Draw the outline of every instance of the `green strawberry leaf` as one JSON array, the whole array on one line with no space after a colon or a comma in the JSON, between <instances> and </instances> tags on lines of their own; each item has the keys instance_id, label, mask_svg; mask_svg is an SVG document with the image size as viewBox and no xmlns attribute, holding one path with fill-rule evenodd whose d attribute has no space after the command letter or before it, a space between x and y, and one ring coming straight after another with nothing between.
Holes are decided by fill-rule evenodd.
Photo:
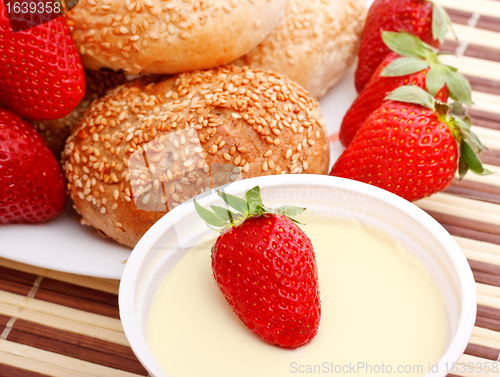
<instances>
[{"instance_id":1,"label":"green strawberry leaf","mask_svg":"<svg viewBox=\"0 0 500 377\"><path fill-rule=\"evenodd\" d=\"M446 82L445 80L447 68L440 64L433 63L426 77L426 87L429 93L434 97L442 89Z\"/></svg>"},{"instance_id":2,"label":"green strawberry leaf","mask_svg":"<svg viewBox=\"0 0 500 377\"><path fill-rule=\"evenodd\" d=\"M439 56L444 55L452 56L456 56L454 52L440 51L436 54Z\"/></svg>"},{"instance_id":3,"label":"green strawberry leaf","mask_svg":"<svg viewBox=\"0 0 500 377\"><path fill-rule=\"evenodd\" d=\"M436 56L437 50L431 46L422 41L417 37L411 34L404 32L397 32L383 31L381 34L382 39L388 48L400 55L408 57L413 57L425 59L428 58L432 58Z\"/></svg>"},{"instance_id":4,"label":"green strawberry leaf","mask_svg":"<svg viewBox=\"0 0 500 377\"><path fill-rule=\"evenodd\" d=\"M469 106L473 104L472 100L471 95L472 90L469 82L464 76L459 73L448 70L445 76L445 80L448 87L450 93L450 97L455 100L463 103Z\"/></svg>"},{"instance_id":5,"label":"green strawberry leaf","mask_svg":"<svg viewBox=\"0 0 500 377\"><path fill-rule=\"evenodd\" d=\"M435 106L435 100L432 95L427 92L419 87L412 85L405 85L407 86L402 86L389 93L385 98L385 100L391 100L410 103L418 104L423 106L429 109L434 110Z\"/></svg>"},{"instance_id":6,"label":"green strawberry leaf","mask_svg":"<svg viewBox=\"0 0 500 377\"><path fill-rule=\"evenodd\" d=\"M284 215L294 222L300 224L300 223L291 217L304 212L306 208L302 208L291 206L284 206L274 209L263 205L260 192L260 187L256 186L250 190L245 194L244 199L219 191L217 194L223 199L225 203L240 212L239 214L233 212L226 208L214 205L211 206L213 212L201 206L194 200L195 208L198 214L206 223L210 228L216 231L222 231L230 227L235 227L240 225L247 219L254 216L259 216L267 213L277 215Z\"/></svg>"},{"instance_id":7,"label":"green strawberry leaf","mask_svg":"<svg viewBox=\"0 0 500 377\"><path fill-rule=\"evenodd\" d=\"M475 134L470 130L466 129L462 129L461 132L462 130L463 139L469 144L476 154L479 154L483 152L486 148Z\"/></svg>"},{"instance_id":8,"label":"green strawberry leaf","mask_svg":"<svg viewBox=\"0 0 500 377\"><path fill-rule=\"evenodd\" d=\"M472 123L469 116L467 115L467 111L463 104L459 102L451 102L448 104L449 108L449 112L450 116L463 118L468 120L466 122L468 126L472 126Z\"/></svg>"},{"instance_id":9,"label":"green strawberry leaf","mask_svg":"<svg viewBox=\"0 0 500 377\"><path fill-rule=\"evenodd\" d=\"M478 175L485 175L492 174L490 171L484 168L478 156L486 148L472 130L472 122L463 104L459 102L454 102L447 104L443 104L447 109L445 114L444 107L437 118L442 122L446 124L452 133L459 146L459 156L458 168L460 179L464 177L469 170ZM441 105L438 103L437 107Z\"/></svg>"},{"instance_id":10,"label":"green strawberry leaf","mask_svg":"<svg viewBox=\"0 0 500 377\"><path fill-rule=\"evenodd\" d=\"M276 210L273 208L262 205L263 206L259 206L259 210L263 213L277 214Z\"/></svg>"},{"instance_id":11,"label":"green strawberry leaf","mask_svg":"<svg viewBox=\"0 0 500 377\"><path fill-rule=\"evenodd\" d=\"M292 222L299 225L303 225L302 223L293 218L291 218L287 216Z\"/></svg>"},{"instance_id":12,"label":"green strawberry leaf","mask_svg":"<svg viewBox=\"0 0 500 377\"><path fill-rule=\"evenodd\" d=\"M305 208L298 207L292 206L282 206L275 209L276 213L290 218L298 215L302 213L307 209Z\"/></svg>"},{"instance_id":13,"label":"green strawberry leaf","mask_svg":"<svg viewBox=\"0 0 500 377\"><path fill-rule=\"evenodd\" d=\"M237 214L225 208L213 205L211 207L217 217L223 221L225 226L227 222L234 223L237 219L241 217L241 214Z\"/></svg>"},{"instance_id":14,"label":"green strawberry leaf","mask_svg":"<svg viewBox=\"0 0 500 377\"><path fill-rule=\"evenodd\" d=\"M435 1L430 1L433 5L432 24L432 28L433 38L439 41L441 44L444 43L447 32L450 28L458 41L458 39L452 27L451 19L443 7Z\"/></svg>"},{"instance_id":15,"label":"green strawberry leaf","mask_svg":"<svg viewBox=\"0 0 500 377\"><path fill-rule=\"evenodd\" d=\"M219 218L216 214L206 209L200 205L198 203L195 198L194 201L194 205L196 210L198 214L207 224L207 225L215 227L224 227L228 224L227 223Z\"/></svg>"},{"instance_id":16,"label":"green strawberry leaf","mask_svg":"<svg viewBox=\"0 0 500 377\"><path fill-rule=\"evenodd\" d=\"M467 173L469 169L469 167L463 156L460 156L459 161L458 169L459 173L459 179L462 180L465 176Z\"/></svg>"},{"instance_id":17,"label":"green strawberry leaf","mask_svg":"<svg viewBox=\"0 0 500 377\"><path fill-rule=\"evenodd\" d=\"M479 139L473 132L471 127L470 118L467 116L463 119L457 116L452 116L453 120L455 124L458 128L461 134L461 137L466 141L476 154L479 154L485 150L486 148Z\"/></svg>"},{"instance_id":18,"label":"green strawberry leaf","mask_svg":"<svg viewBox=\"0 0 500 377\"><path fill-rule=\"evenodd\" d=\"M250 213L254 213L256 212L258 207L263 205L261 197L260 187L256 186L250 190L245 194L245 199L247 202L249 207L249 211Z\"/></svg>"},{"instance_id":19,"label":"green strawberry leaf","mask_svg":"<svg viewBox=\"0 0 500 377\"><path fill-rule=\"evenodd\" d=\"M478 155L486 149L477 136L472 130L472 122L465 107L459 102L453 102L448 105L448 111L447 115L443 115L442 118L447 117L443 120L448 126L459 144L460 150L459 166L458 167L460 179L462 179L469 170L478 175L487 175L492 173L483 167Z\"/></svg>"},{"instance_id":20,"label":"green strawberry leaf","mask_svg":"<svg viewBox=\"0 0 500 377\"><path fill-rule=\"evenodd\" d=\"M463 139L462 139L460 143L460 155L467 164L469 169L476 174L481 175L488 175L493 173L483 167L482 163L474 151L468 143Z\"/></svg>"},{"instance_id":21,"label":"green strawberry leaf","mask_svg":"<svg viewBox=\"0 0 500 377\"><path fill-rule=\"evenodd\" d=\"M395 77L407 75L419 72L427 68L430 64L425 60L414 57L402 57L394 60L386 66L380 74L380 76L385 77Z\"/></svg>"},{"instance_id":22,"label":"green strawberry leaf","mask_svg":"<svg viewBox=\"0 0 500 377\"><path fill-rule=\"evenodd\" d=\"M468 114L467 113L463 116L463 120L464 122L469 128L472 127L472 120ZM466 111L465 107L464 110Z\"/></svg>"},{"instance_id":23,"label":"green strawberry leaf","mask_svg":"<svg viewBox=\"0 0 500 377\"><path fill-rule=\"evenodd\" d=\"M221 197L224 201L227 204L245 216L248 214L249 210L249 205L247 201L241 198L228 194L225 193L221 191L216 192L220 198Z\"/></svg>"}]
</instances>

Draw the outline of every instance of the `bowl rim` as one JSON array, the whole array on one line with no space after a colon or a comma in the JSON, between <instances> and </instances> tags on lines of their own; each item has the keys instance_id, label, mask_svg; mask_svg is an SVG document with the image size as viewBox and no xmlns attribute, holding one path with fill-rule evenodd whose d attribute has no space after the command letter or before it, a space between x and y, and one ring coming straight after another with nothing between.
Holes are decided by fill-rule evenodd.
<instances>
[{"instance_id":1,"label":"bowl rim","mask_svg":"<svg viewBox=\"0 0 500 377\"><path fill-rule=\"evenodd\" d=\"M437 376L445 376L463 353L469 341L474 326L477 307L477 297L474 278L466 258L461 249L449 233L437 221L424 211L410 202L392 193L377 187L353 180L336 177L308 174L298 175L280 175L256 177L234 182L224 189L229 193L238 193L246 191L258 185L262 188L274 188L306 184L310 186L328 186L332 188L349 190L374 198L403 212L417 221L433 235L446 251L453 264L454 269L457 274L461 293L460 317L455 335L451 340L448 349L438 361L438 373L426 373L424 377ZM136 317L134 296L135 292L135 284L144 259L154 245L163 234L173 223L173 217L181 218L194 210L194 206L181 205L169 212L154 224L140 240L132 252L126 264L119 287L119 310L123 329L133 351L139 360L149 372L156 376L164 371L150 350L145 339L140 336L140 328ZM204 197L197 199L202 205L209 203L216 196L212 194ZM445 370L445 374L439 372ZM167 372L167 376L172 376Z\"/></svg>"}]
</instances>

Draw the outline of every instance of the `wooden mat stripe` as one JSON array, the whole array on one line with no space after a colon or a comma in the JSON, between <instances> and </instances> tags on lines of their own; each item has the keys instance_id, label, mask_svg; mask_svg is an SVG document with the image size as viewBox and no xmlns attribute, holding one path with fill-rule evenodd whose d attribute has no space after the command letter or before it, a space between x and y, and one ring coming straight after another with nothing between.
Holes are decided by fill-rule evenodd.
<instances>
[{"instance_id":1,"label":"wooden mat stripe","mask_svg":"<svg viewBox=\"0 0 500 377\"><path fill-rule=\"evenodd\" d=\"M0 258L0 377L95 376L147 376L147 373L134 356L123 333L119 320L117 299L118 281L77 276L21 264ZM479 177L469 174L463 182L456 180L447 191L416 203L443 225L454 237L463 250L471 266L477 284L478 298L478 314L474 331L469 344L460 362L475 364L474 370L450 374L463 377L500 375L480 368L487 362L498 361L500 357L500 173L487 177ZM476 104L471 110L476 130L491 149L481 156L490 169L500 171L500 42L500 0L439 0L447 9L456 27L461 42L453 41L451 34L443 46L444 51L459 52L462 57L449 59L448 63L455 65L471 80Z\"/></svg>"},{"instance_id":2,"label":"wooden mat stripe","mask_svg":"<svg viewBox=\"0 0 500 377\"><path fill-rule=\"evenodd\" d=\"M118 313L117 292L112 293L89 287L98 286L103 282L98 279L75 276L64 274L65 282L29 272L32 267L0 259L0 362L10 366L6 370L0 364L0 376L22 376L25 369L56 376L146 376L147 372L137 360L124 336ZM92 284L80 285L81 280L94 282ZM57 366L53 371L51 366Z\"/></svg>"},{"instance_id":3,"label":"wooden mat stripe","mask_svg":"<svg viewBox=\"0 0 500 377\"><path fill-rule=\"evenodd\" d=\"M119 319L118 306L117 298L115 294L101 292L97 290L62 282L52 279L44 277L38 283L36 292L34 298L77 309L86 311ZM36 275L19 272L14 272L11 270L0 266L0 290L22 295L28 295L38 277Z\"/></svg>"},{"instance_id":4,"label":"wooden mat stripe","mask_svg":"<svg viewBox=\"0 0 500 377\"><path fill-rule=\"evenodd\" d=\"M21 264L0 258L0 362L10 366L6 369L0 364L0 376L23 376L26 368L49 375L64 376L82 375L103 376L144 376L148 374L134 356L123 333L118 317L118 305L117 300L118 282L114 281L77 276ZM81 361L91 363L83 369ZM83 370L93 372L81 374ZM53 371L51 366L57 366Z\"/></svg>"},{"instance_id":5,"label":"wooden mat stripe","mask_svg":"<svg viewBox=\"0 0 500 377\"><path fill-rule=\"evenodd\" d=\"M497 362L500 358L500 175L496 174L483 180L470 174L460 183L457 179L447 191L416 203L443 225L454 237L463 250L469 262L477 285L478 299L478 312L474 331L467 348L460 362L474 366L471 371L458 370L458 373L450 375L467 377L471 376L500 375L482 368L489 362ZM484 153L481 159L494 171L500 171L500 1L463 1L439 0L446 6L454 25L459 41L454 40L450 34L441 50L459 54L458 58L452 57L444 62L456 66L471 82L475 104L470 111L474 121L476 131L491 150Z\"/></svg>"}]
</instances>

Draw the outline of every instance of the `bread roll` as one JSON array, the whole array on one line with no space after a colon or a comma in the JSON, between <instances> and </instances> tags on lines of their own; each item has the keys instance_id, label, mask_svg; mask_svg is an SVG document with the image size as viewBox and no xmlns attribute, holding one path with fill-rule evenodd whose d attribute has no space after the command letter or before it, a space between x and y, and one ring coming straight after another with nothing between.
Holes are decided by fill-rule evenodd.
<instances>
[{"instance_id":1,"label":"bread roll","mask_svg":"<svg viewBox=\"0 0 500 377\"><path fill-rule=\"evenodd\" d=\"M88 109L68 140L63 155L66 161L64 167L70 193L76 208L86 222L120 243L133 247L145 232L170 209L211 188L245 178L264 175L294 173L327 174L329 165L329 145L325 126L317 101L309 97L301 87L279 74L246 68L227 66L204 71L197 71L167 78L147 77L131 82L112 90Z\"/></svg>"},{"instance_id":2,"label":"bread roll","mask_svg":"<svg viewBox=\"0 0 500 377\"><path fill-rule=\"evenodd\" d=\"M89 70L85 70L86 84L86 90L85 95L82 100L72 112L65 117L56 120L36 121L31 121L41 135L45 142L57 159L59 159L64 148L66 140L77 122L85 111L93 101L105 94L107 90L122 84L126 81L126 76L122 74L118 74L113 72L102 72Z\"/></svg>"},{"instance_id":3,"label":"bread roll","mask_svg":"<svg viewBox=\"0 0 500 377\"><path fill-rule=\"evenodd\" d=\"M68 13L68 24L80 52L84 66L95 70L106 67L116 71L121 70L128 74L153 73L170 74L214 67L228 63L245 54L264 40L284 16L289 0L111 0L105 1L81 0L78 5Z\"/></svg>"},{"instance_id":4,"label":"bread roll","mask_svg":"<svg viewBox=\"0 0 500 377\"><path fill-rule=\"evenodd\" d=\"M328 89L335 85L353 63L359 46L359 41L365 18L365 0L291 0L285 18L264 42L233 64L242 66L246 65L257 68L272 70L285 75L298 83L308 90L311 96L318 98L324 95Z\"/></svg>"}]
</instances>

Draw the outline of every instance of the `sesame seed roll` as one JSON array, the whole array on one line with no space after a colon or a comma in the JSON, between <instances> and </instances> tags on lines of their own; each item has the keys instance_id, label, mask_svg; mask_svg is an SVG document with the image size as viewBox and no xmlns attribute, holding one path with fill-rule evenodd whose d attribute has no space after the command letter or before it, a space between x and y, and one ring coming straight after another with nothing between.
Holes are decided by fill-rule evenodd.
<instances>
[{"instance_id":1,"label":"sesame seed roll","mask_svg":"<svg viewBox=\"0 0 500 377\"><path fill-rule=\"evenodd\" d=\"M317 101L313 99L298 85L281 75L270 72L232 66L226 66L208 70L182 74L165 79L156 76L138 79L115 88L91 105L68 139L63 153L64 167L70 193L76 209L82 216L82 222L93 226L106 235L132 248L144 233L165 213L196 195L215 187L246 178L265 175L295 173L327 174L329 165L329 147L325 125Z\"/></svg>"},{"instance_id":2,"label":"sesame seed roll","mask_svg":"<svg viewBox=\"0 0 500 377\"><path fill-rule=\"evenodd\" d=\"M285 17L266 40L243 57L232 63L241 66L246 65L256 68L272 70L283 74L303 86L314 98L319 98L325 94L327 90L337 83L353 63L358 51L360 37L364 24L366 13L366 0L291 0Z\"/></svg>"},{"instance_id":3,"label":"sesame seed roll","mask_svg":"<svg viewBox=\"0 0 500 377\"><path fill-rule=\"evenodd\" d=\"M68 13L67 21L85 67L97 70L104 67L123 71L128 74L152 73L170 74L214 67L228 63L245 54L264 40L284 16L289 0L98 0L80 0L79 4Z\"/></svg>"}]
</instances>

